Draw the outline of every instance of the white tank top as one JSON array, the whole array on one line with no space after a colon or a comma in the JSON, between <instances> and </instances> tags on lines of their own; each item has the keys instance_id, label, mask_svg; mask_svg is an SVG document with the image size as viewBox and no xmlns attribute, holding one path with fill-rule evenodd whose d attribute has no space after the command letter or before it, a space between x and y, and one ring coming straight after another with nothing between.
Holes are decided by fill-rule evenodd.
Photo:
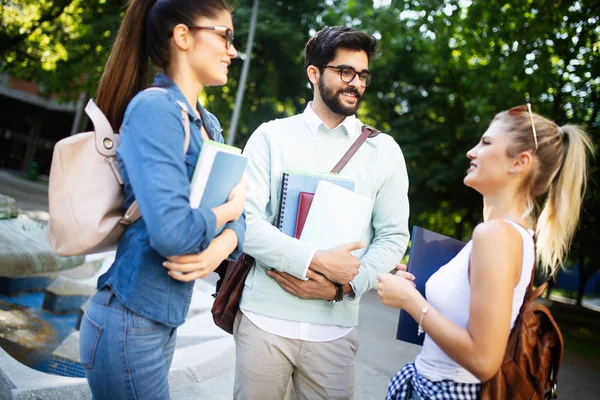
<instances>
[{"instance_id":1,"label":"white tank top","mask_svg":"<svg viewBox=\"0 0 600 400\"><path fill-rule=\"evenodd\" d=\"M449 262L432 275L426 284L426 296L429 303L439 312L459 327L466 329L469 321L470 303L470 285L468 272L469 260L473 241L469 241L465 247ZM446 355L428 335L426 335L421 353L417 356L415 363L418 373L431 381L451 380L462 383L481 383L477 378ZM534 252L533 231L529 231L512 221L505 221L512 224L518 230L522 237L523 247L523 259L520 279L513 291L512 309L510 327L512 329L517 318L523 301L527 286L530 281L535 256Z\"/></svg>"}]
</instances>

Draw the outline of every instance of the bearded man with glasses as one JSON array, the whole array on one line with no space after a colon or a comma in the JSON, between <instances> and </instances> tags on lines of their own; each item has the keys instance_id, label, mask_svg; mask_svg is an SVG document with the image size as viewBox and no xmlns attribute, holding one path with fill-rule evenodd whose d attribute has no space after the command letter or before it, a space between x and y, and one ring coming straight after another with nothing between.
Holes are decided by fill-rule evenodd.
<instances>
[{"instance_id":1,"label":"bearded man with glasses","mask_svg":"<svg viewBox=\"0 0 600 400\"><path fill-rule=\"evenodd\" d=\"M371 78L368 61L376 54L377 42L373 35L343 27L327 27L315 34L306 45L305 69L314 96L302 114L262 124L251 136L244 150L248 160L248 185L246 203L247 230L244 248L257 261L247 277L234 329L237 351L234 397L240 399L282 400L291 378L296 399L349 399L354 397L355 358L359 342L357 329L359 298L376 284L376 274L390 272L405 253L408 240L408 180L404 158L398 145L390 135L382 134L368 138L341 172L355 181L355 191L373 200L370 218L359 243L350 243L331 249L318 249L283 233L274 225L279 211L282 175L285 170L305 170L328 173L361 134L363 124L354 116Z\"/></svg>"}]
</instances>

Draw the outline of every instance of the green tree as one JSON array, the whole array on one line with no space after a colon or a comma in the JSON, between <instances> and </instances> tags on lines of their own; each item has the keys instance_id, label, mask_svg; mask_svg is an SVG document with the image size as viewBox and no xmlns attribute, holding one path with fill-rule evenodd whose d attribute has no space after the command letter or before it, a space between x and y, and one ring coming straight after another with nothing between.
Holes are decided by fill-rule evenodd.
<instances>
[{"instance_id":1,"label":"green tree","mask_svg":"<svg viewBox=\"0 0 600 400\"><path fill-rule=\"evenodd\" d=\"M16 1L4 0L0 18L0 55L5 60L2 68L9 71L12 75L39 83L45 93L52 94L59 94L63 100L73 100L83 91L92 95L96 88L124 12L124 0L24 0Z\"/></svg>"}]
</instances>

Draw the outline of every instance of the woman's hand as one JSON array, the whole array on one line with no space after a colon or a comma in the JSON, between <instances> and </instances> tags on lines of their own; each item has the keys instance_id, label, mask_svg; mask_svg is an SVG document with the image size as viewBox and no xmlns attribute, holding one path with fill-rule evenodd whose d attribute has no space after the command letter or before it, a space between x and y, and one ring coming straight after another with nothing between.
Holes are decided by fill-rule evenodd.
<instances>
[{"instance_id":1,"label":"woman's hand","mask_svg":"<svg viewBox=\"0 0 600 400\"><path fill-rule=\"evenodd\" d=\"M167 257L167 261L162 264L168 270L168 274L174 279L183 282L187 282L203 278L215 270L233 251L237 245L237 236L233 230L225 229L221 234L211 241L210 245L202 252L197 254Z\"/></svg>"},{"instance_id":2,"label":"woman's hand","mask_svg":"<svg viewBox=\"0 0 600 400\"><path fill-rule=\"evenodd\" d=\"M232 217L229 221L234 221L238 219L244 210L244 208L246 197L246 189L248 180L246 176L243 176L239 182L231 191L228 197L228 200L226 204L230 205L232 210Z\"/></svg>"},{"instance_id":3,"label":"woman's hand","mask_svg":"<svg viewBox=\"0 0 600 400\"><path fill-rule=\"evenodd\" d=\"M400 264L396 264L396 272L393 274L380 274L377 276L378 282L377 286L378 294L385 305L396 308L405 308L406 304L417 294L419 293L414 282L415 277L410 273L406 272L406 265Z\"/></svg>"},{"instance_id":4,"label":"woman's hand","mask_svg":"<svg viewBox=\"0 0 600 400\"><path fill-rule=\"evenodd\" d=\"M237 220L243 212L245 203L246 195L247 177L243 176L236 186L230 192L227 202L219 206L212 208L211 211L215 214L216 220L216 225L215 229L218 229L227 223Z\"/></svg>"}]
</instances>

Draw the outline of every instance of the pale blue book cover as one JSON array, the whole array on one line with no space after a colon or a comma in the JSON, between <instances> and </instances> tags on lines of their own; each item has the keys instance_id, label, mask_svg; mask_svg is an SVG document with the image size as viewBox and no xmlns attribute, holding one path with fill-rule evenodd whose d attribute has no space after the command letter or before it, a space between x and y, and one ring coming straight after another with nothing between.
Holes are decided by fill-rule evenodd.
<instances>
[{"instance_id":1,"label":"pale blue book cover","mask_svg":"<svg viewBox=\"0 0 600 400\"><path fill-rule=\"evenodd\" d=\"M215 156L205 189L201 199L199 207L210 209L218 206L224 204L227 200L231 191L238 183L241 179L245 171L247 163L247 159L245 156L223 152L218 152Z\"/></svg>"}]
</instances>

